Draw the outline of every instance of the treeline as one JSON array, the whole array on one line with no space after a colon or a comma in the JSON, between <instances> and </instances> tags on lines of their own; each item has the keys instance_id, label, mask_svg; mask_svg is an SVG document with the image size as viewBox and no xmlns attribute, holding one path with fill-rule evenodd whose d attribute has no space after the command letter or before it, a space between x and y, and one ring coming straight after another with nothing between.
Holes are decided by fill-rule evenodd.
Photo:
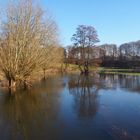
<instances>
[{"instance_id":1,"label":"treeline","mask_svg":"<svg viewBox=\"0 0 140 140\"><path fill-rule=\"evenodd\" d=\"M56 22L53 19L49 14L44 12L42 8L35 4L33 0L16 0L10 2L6 8L0 19L0 57L0 76L6 79L9 83L9 87L20 85L30 85L31 81L36 80L34 79L45 77L47 69L53 69L53 71L60 68L60 67L63 62L64 49L60 47L58 36L58 31Z\"/></svg>"},{"instance_id":2,"label":"treeline","mask_svg":"<svg viewBox=\"0 0 140 140\"><path fill-rule=\"evenodd\" d=\"M92 63L92 65L99 65L105 67L123 68L140 68L140 41L135 41L137 42L132 42L123 44L118 47L114 44L105 44L98 46L94 46L90 47L90 51L88 51L90 60ZM73 46L68 46L66 50L67 53L66 58L67 62L70 63L76 64L76 62L83 58L78 57L80 53L77 47ZM84 49L86 49L85 47Z\"/></svg>"}]
</instances>

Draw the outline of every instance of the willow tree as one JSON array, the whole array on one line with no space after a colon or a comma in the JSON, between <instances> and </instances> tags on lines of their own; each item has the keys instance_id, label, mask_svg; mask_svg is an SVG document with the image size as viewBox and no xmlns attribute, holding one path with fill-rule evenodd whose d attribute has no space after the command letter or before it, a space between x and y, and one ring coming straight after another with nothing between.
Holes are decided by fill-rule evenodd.
<instances>
[{"instance_id":1,"label":"willow tree","mask_svg":"<svg viewBox=\"0 0 140 140\"><path fill-rule=\"evenodd\" d=\"M72 37L72 41L74 42L74 46L76 50L78 50L77 56L77 60L76 64L77 63L82 74L85 73L83 74L88 74L89 70L89 66L92 62L91 61L91 54L92 56L91 52L92 50L91 48L95 46L95 43L99 42L99 41L98 37L97 32L93 26L79 25L76 30L76 32Z\"/></svg>"},{"instance_id":2,"label":"willow tree","mask_svg":"<svg viewBox=\"0 0 140 140\"><path fill-rule=\"evenodd\" d=\"M44 13L42 9L34 4L32 0L15 0L14 2L12 1L7 7L6 12L5 10L6 15L2 17L4 17L2 21L2 25L0 29L1 30L1 34L0 39L1 37L0 46L0 62L1 70L9 82L9 87L14 86L18 81L23 82L27 84L27 81L32 78L32 76L35 72L39 71L43 64L44 66L45 59L42 52L43 50L42 48L47 46L54 38L53 28L54 29L56 29L51 27L55 26L55 23L50 17L51 16L44 15Z\"/></svg>"}]
</instances>

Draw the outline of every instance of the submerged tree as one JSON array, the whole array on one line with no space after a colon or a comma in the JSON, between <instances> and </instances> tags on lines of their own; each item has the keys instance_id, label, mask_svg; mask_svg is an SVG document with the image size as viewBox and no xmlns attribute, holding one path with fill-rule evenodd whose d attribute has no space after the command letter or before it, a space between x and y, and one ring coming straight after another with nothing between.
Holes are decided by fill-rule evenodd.
<instances>
[{"instance_id":1,"label":"submerged tree","mask_svg":"<svg viewBox=\"0 0 140 140\"><path fill-rule=\"evenodd\" d=\"M77 61L76 63L78 64L79 68L81 71L81 73L88 74L89 70L89 66L92 62L90 60L91 54L90 56L91 50L91 48L94 47L95 43L99 42L98 36L96 31L94 27L90 26L83 25L79 25L76 30L76 32L72 37L72 41L74 42L74 46L76 47L78 51L77 56Z\"/></svg>"},{"instance_id":2,"label":"submerged tree","mask_svg":"<svg viewBox=\"0 0 140 140\"><path fill-rule=\"evenodd\" d=\"M3 20L1 20L2 22L0 38L1 39L0 44L0 62L1 70L9 82L9 87L14 86L17 82L18 81L23 82L27 84L31 77L34 73L40 71L41 67L45 64L46 58L43 54L44 49L41 48L43 48L52 45L54 41L55 43L57 38L56 31L56 24L47 14L45 17L43 10L39 7L34 4L32 0L16 0L13 2L11 2L7 8L6 13Z\"/></svg>"}]
</instances>

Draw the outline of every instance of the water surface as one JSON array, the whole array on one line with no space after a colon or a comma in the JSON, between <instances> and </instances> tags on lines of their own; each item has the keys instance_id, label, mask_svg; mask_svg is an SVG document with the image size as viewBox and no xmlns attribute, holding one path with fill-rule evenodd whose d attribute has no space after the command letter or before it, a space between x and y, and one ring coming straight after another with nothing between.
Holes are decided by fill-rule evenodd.
<instances>
[{"instance_id":1,"label":"water surface","mask_svg":"<svg viewBox=\"0 0 140 140\"><path fill-rule=\"evenodd\" d=\"M140 77L136 76L114 75L96 75L91 76L87 77L78 75L70 75L56 76L48 79L37 84L30 90L22 90L18 91L13 95L9 95L5 90L1 90L0 95L0 140L79 140L136 140L140 140Z\"/></svg>"}]
</instances>

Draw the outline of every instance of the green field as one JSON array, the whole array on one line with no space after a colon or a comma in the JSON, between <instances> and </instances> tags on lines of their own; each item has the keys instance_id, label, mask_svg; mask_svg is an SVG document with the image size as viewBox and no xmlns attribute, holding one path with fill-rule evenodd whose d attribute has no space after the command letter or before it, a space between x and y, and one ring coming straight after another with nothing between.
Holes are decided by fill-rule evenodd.
<instances>
[{"instance_id":1,"label":"green field","mask_svg":"<svg viewBox=\"0 0 140 140\"><path fill-rule=\"evenodd\" d=\"M98 71L99 73L112 74L126 75L133 75L136 76L134 75L140 76L140 70L132 69L121 69L107 68L99 68Z\"/></svg>"}]
</instances>

